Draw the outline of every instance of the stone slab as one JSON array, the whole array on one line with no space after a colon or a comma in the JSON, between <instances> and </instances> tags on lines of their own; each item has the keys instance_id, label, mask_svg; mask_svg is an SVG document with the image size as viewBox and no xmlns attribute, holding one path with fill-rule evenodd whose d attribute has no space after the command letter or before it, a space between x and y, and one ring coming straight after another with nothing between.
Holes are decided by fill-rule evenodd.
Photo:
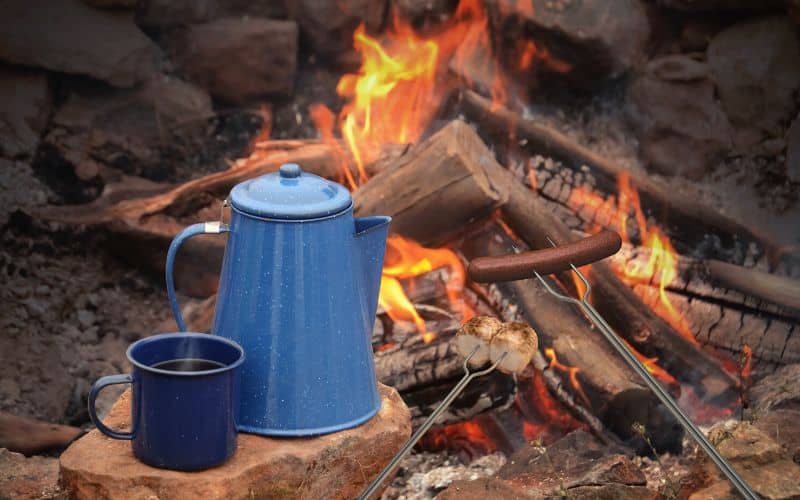
<instances>
[{"instance_id":1,"label":"stone slab","mask_svg":"<svg viewBox=\"0 0 800 500\"><path fill-rule=\"evenodd\" d=\"M146 499L157 498L161 500L195 498L211 499L262 498L354 498L374 478L411 434L410 412L396 391L386 386L379 385L383 405L376 417L358 427L337 433L311 438L286 439L270 438L249 434L239 434L237 451L233 458L223 465L200 472L183 472L153 468L135 460L129 442L111 439L94 430L73 444L60 456L60 477L62 488L74 498L109 499ZM130 392L125 392L114 406L105 421L111 428L124 428L130 422Z\"/></svg>"}]
</instances>

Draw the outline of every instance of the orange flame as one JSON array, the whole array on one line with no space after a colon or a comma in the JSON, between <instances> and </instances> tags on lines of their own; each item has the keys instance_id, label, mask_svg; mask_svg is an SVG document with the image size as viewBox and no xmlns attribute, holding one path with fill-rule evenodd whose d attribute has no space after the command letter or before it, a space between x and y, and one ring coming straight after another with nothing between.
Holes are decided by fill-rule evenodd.
<instances>
[{"instance_id":1,"label":"orange flame","mask_svg":"<svg viewBox=\"0 0 800 500\"><path fill-rule=\"evenodd\" d=\"M653 308L655 312L687 340L693 343L697 342L689 324L677 310L666 293L666 289L677 277L678 254L665 234L656 226L649 225L642 209L638 193L631 185L629 175L624 172L619 175L618 182L619 201L612 196L605 199L595 193L579 188L573 190L567 204L579 211L587 207L593 212L595 221L602 225L616 225L624 242L631 243L628 227L631 209L633 213L633 220L642 242L650 251L648 261L643 264L633 261L616 270L629 285L643 284L648 286L636 291L641 294L653 289L649 286L657 281L658 289L656 300L651 297L643 297Z\"/></svg>"},{"instance_id":2,"label":"orange flame","mask_svg":"<svg viewBox=\"0 0 800 500\"><path fill-rule=\"evenodd\" d=\"M579 395L581 399L588 408L591 408L591 404L588 398L584 392L580 383L577 378L577 374L581 371L576 367L572 367L565 365L558 361L556 354L553 348L546 348L544 352L549 361L548 369L555 369L567 373L571 384L573 388Z\"/></svg>"},{"instance_id":3,"label":"orange flame","mask_svg":"<svg viewBox=\"0 0 800 500\"><path fill-rule=\"evenodd\" d=\"M743 344L741 351L742 351L740 365L741 363L741 369L742 385L746 387L749 383L751 377L752 367L752 348L747 344Z\"/></svg>"},{"instance_id":4,"label":"orange flame","mask_svg":"<svg viewBox=\"0 0 800 500\"><path fill-rule=\"evenodd\" d=\"M379 303L393 320L413 321L426 342L433 340L436 336L428 332L424 321L413 306L400 285L399 279L409 278L441 268L449 268L449 278L446 282L446 291L451 305L461 314L463 319L469 319L475 313L463 300L463 291L466 279L466 273L462 262L452 250L445 248L434 249L426 248L414 241L397 235L391 235L387 242L387 248L379 299Z\"/></svg>"},{"instance_id":5,"label":"orange flame","mask_svg":"<svg viewBox=\"0 0 800 500\"><path fill-rule=\"evenodd\" d=\"M492 425L484 416L479 416L472 420L446 425L429 431L420 441L420 447L425 450L434 451L448 450L455 451L465 451L471 455L483 455L495 452L500 448L499 444L490 436Z\"/></svg>"},{"instance_id":6,"label":"orange flame","mask_svg":"<svg viewBox=\"0 0 800 500\"><path fill-rule=\"evenodd\" d=\"M354 48L361 55L361 66L356 73L342 75L337 85L337 93L347 100L336 119L330 109L319 103L311 107L311 117L323 141L332 146L341 173L341 181L353 190L368 179L366 165L377 159L382 145L412 143L418 141L437 111L437 106L452 83L441 75L458 50L456 64L461 64L479 50L490 50L487 18L480 0L462 0L451 19L438 33L424 37L417 34L411 24L393 12L391 26L378 38L370 36L362 25L355 30L353 37ZM465 279L463 264L452 251L445 249L426 249L411 240L390 236L379 301L391 319L413 321L427 342L436 337L427 332L425 323L408 298L399 280L419 275L439 267L449 267L451 276L447 283L448 298L466 320L474 314L461 297ZM333 133L334 125L338 125L340 134L355 164L355 173L349 168L347 156ZM497 76L492 94L500 95L505 91L502 82Z\"/></svg>"}]
</instances>

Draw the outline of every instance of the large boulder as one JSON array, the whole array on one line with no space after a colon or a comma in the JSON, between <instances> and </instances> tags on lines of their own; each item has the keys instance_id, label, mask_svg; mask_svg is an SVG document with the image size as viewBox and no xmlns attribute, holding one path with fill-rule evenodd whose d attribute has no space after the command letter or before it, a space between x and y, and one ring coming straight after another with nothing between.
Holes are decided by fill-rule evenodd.
<instances>
[{"instance_id":1,"label":"large boulder","mask_svg":"<svg viewBox=\"0 0 800 500\"><path fill-rule=\"evenodd\" d=\"M650 23L643 3L639 0L575 1L554 2L550 0L488 0L487 6L491 15L494 32L501 34L505 44L517 46L520 39L532 40L538 48L547 50L550 58L561 62L553 67L556 72L563 73L565 68L571 68L568 74L573 82L588 86L603 79L617 77L645 60L645 49L650 36Z\"/></svg>"},{"instance_id":2,"label":"large boulder","mask_svg":"<svg viewBox=\"0 0 800 500\"><path fill-rule=\"evenodd\" d=\"M70 93L64 103L52 118L52 125L44 140L43 152L57 154L59 160L70 165L80 179L87 181L97 176L102 165L114 167L125 173L161 180L170 173L162 160L162 151L167 149L174 137L189 138L203 130L213 111L210 98L202 89L173 77L158 75L137 89L80 88Z\"/></svg>"},{"instance_id":3,"label":"large boulder","mask_svg":"<svg viewBox=\"0 0 800 500\"><path fill-rule=\"evenodd\" d=\"M287 0L149 0L140 3L137 13L137 23L147 29L160 30L209 22L215 19L226 17L241 17L245 16L284 19L287 15L286 4ZM113 1L127 1L125 0L89 0L94 2Z\"/></svg>"},{"instance_id":4,"label":"large boulder","mask_svg":"<svg viewBox=\"0 0 800 500\"><path fill-rule=\"evenodd\" d=\"M300 27L303 39L309 44L314 53L323 58L337 56L351 48L353 43L353 33L357 26L363 23L368 31L373 32L377 31L382 25L387 5L387 0L342 0L338 1L322 0L293 0L286 3L290 18L296 20Z\"/></svg>"},{"instance_id":5,"label":"large boulder","mask_svg":"<svg viewBox=\"0 0 800 500\"><path fill-rule=\"evenodd\" d=\"M701 177L731 147L731 128L726 116L714 96L714 86L708 78L707 66L686 56L668 56L651 61L643 73L634 80L628 91L626 111L640 140L640 151L650 169L666 175L679 175L695 178Z\"/></svg>"},{"instance_id":6,"label":"large boulder","mask_svg":"<svg viewBox=\"0 0 800 500\"><path fill-rule=\"evenodd\" d=\"M38 67L60 72L85 75L122 87L130 87L149 78L155 71L159 52L155 44L140 31L134 23L131 15L94 9L78 0L8 0L3 3L3 11L0 17L0 59L15 64Z\"/></svg>"},{"instance_id":7,"label":"large boulder","mask_svg":"<svg viewBox=\"0 0 800 500\"><path fill-rule=\"evenodd\" d=\"M45 72L16 67L0 65L0 156L11 158L32 156L39 142L40 136L46 126L51 104L51 95L47 76Z\"/></svg>"},{"instance_id":8,"label":"large boulder","mask_svg":"<svg viewBox=\"0 0 800 500\"><path fill-rule=\"evenodd\" d=\"M746 148L756 143L765 136L782 137L786 124L796 113L795 93L800 89L800 43L796 29L788 18L775 16L752 20L737 24L721 32L713 38L707 50L707 57L711 75L720 96L723 107L732 123L737 129L737 146Z\"/></svg>"},{"instance_id":9,"label":"large boulder","mask_svg":"<svg viewBox=\"0 0 800 500\"><path fill-rule=\"evenodd\" d=\"M291 21L281 21L259 18L227 18L208 23L191 26L175 37L171 43L174 59L183 73L206 89L213 95L230 103L243 104L273 95L287 95L292 93L297 62L298 25Z\"/></svg>"},{"instance_id":10,"label":"large boulder","mask_svg":"<svg viewBox=\"0 0 800 500\"><path fill-rule=\"evenodd\" d=\"M58 459L51 457L35 457L27 458L23 455L0 448L0 497L12 499L31 499L58 498Z\"/></svg>"},{"instance_id":11,"label":"large boulder","mask_svg":"<svg viewBox=\"0 0 800 500\"><path fill-rule=\"evenodd\" d=\"M382 408L375 417L359 427L314 438L269 438L251 434L238 434L238 450L231 459L223 465L200 472L184 472L153 468L138 461L132 454L130 442L111 439L94 430L72 445L60 458L61 486L75 499L158 498L163 500L193 498L214 499L251 498L267 498L340 499L356 497L389 461L411 434L410 412L395 390L381 385ZM113 428L122 428L130 423L130 392L124 394L105 420Z\"/></svg>"}]
</instances>

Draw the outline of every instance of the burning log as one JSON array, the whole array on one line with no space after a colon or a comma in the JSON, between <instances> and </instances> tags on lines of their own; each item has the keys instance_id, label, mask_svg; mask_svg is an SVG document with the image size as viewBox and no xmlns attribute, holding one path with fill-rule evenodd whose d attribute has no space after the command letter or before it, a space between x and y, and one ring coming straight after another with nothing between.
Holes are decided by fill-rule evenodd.
<instances>
[{"instance_id":1,"label":"burning log","mask_svg":"<svg viewBox=\"0 0 800 500\"><path fill-rule=\"evenodd\" d=\"M763 272L715 260L710 260L705 263L708 278L724 287L734 289L744 293L800 312L800 282L789 278Z\"/></svg>"},{"instance_id":2,"label":"burning log","mask_svg":"<svg viewBox=\"0 0 800 500\"><path fill-rule=\"evenodd\" d=\"M612 270L608 264L601 262L592 265L590 274L593 290L592 295L594 305L604 316L614 329L644 355L659 357L661 366L680 379L700 387L700 395L721 404L725 404L735 399L736 381L720 367L716 360L701 350L698 345L684 338L642 302L633 292ZM503 208L503 215L518 235L533 248L549 247L548 236L558 243L571 242L576 238L565 225L551 214L531 191L519 183L514 183L509 190L509 201ZM563 276L563 282L570 282L570 276Z\"/></svg>"},{"instance_id":3,"label":"burning log","mask_svg":"<svg viewBox=\"0 0 800 500\"><path fill-rule=\"evenodd\" d=\"M512 174L498 164L474 132L463 122L453 122L433 136L416 151L399 160L404 166L385 171L364 184L355 195L357 209L360 214L387 213L394 216L393 230L406 236L423 239L446 234L495 206L501 205L504 215L519 236L534 248L548 247L547 235L562 243L574 241L574 235L534 194L514 179ZM663 367L683 380L700 387L700 395L723 404L736 398L735 380L720 367L718 363L695 344L684 338L646 306L613 272L606 263L593 265L595 303L617 331L645 355L659 357ZM468 159L456 151L467 147L479 161Z\"/></svg>"},{"instance_id":4,"label":"burning log","mask_svg":"<svg viewBox=\"0 0 800 500\"><path fill-rule=\"evenodd\" d=\"M682 436L680 428L660 406L654 395L640 383L637 376L614 352L602 337L574 307L554 299L538 282L528 280L500 283L494 285L509 302L519 307L523 319L532 325L538 335L542 345L553 349L561 363L575 368L572 387L562 386L584 402L596 415L618 435L624 439L636 440L630 426L637 421L653 432L654 443L660 450L679 449ZM514 251L515 245L511 237L496 226L490 226L477 233L468 235L461 250L469 259L481 256L506 255Z\"/></svg>"},{"instance_id":5,"label":"burning log","mask_svg":"<svg viewBox=\"0 0 800 500\"><path fill-rule=\"evenodd\" d=\"M723 237L745 237L760 244L770 252L775 252L778 247L757 229L730 218L691 198L673 190L669 190L648 177L628 170L582 146L570 138L553 128L530 121L504 107L496 105L474 92L468 90L463 93L463 110L479 124L486 124L486 131L501 141L507 141L510 132L515 138L527 140L526 147L540 154L549 155L576 169L586 165L613 183L622 172L629 174L632 185L655 210L665 215L667 222L682 222L681 227L711 230Z\"/></svg>"},{"instance_id":6,"label":"burning log","mask_svg":"<svg viewBox=\"0 0 800 500\"><path fill-rule=\"evenodd\" d=\"M502 167L496 163L493 155L473 130L463 121L453 121L423 143L395 161L392 167L377 175L360 187L354 196L356 214L384 214L393 216L392 230L423 243L442 241L476 217L485 216L508 199L507 178L493 176L492 171L502 171Z\"/></svg>"}]
</instances>

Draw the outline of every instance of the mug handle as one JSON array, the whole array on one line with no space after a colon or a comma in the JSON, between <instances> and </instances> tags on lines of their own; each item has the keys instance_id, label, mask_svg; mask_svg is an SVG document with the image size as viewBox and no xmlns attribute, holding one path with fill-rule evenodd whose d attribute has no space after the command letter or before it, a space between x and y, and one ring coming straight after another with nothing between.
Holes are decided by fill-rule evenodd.
<instances>
[{"instance_id":1,"label":"mug handle","mask_svg":"<svg viewBox=\"0 0 800 500\"><path fill-rule=\"evenodd\" d=\"M128 432L122 432L113 430L106 426L97 415L96 406L96 399L100 391L107 386L112 385L131 383L133 380L131 374L119 374L102 377L95 382L90 391L88 398L88 409L91 420L102 433L114 439L129 440L133 438L134 431Z\"/></svg>"},{"instance_id":2,"label":"mug handle","mask_svg":"<svg viewBox=\"0 0 800 500\"><path fill-rule=\"evenodd\" d=\"M167 254L166 267L166 284L169 301L179 331L186 331L186 327L177 301L173 276L173 270L175 257L179 248L184 241L194 236L201 234L219 234L230 231L229 225L218 221L214 222L207 222L194 224L187 227L177 234L172 241Z\"/></svg>"}]
</instances>

